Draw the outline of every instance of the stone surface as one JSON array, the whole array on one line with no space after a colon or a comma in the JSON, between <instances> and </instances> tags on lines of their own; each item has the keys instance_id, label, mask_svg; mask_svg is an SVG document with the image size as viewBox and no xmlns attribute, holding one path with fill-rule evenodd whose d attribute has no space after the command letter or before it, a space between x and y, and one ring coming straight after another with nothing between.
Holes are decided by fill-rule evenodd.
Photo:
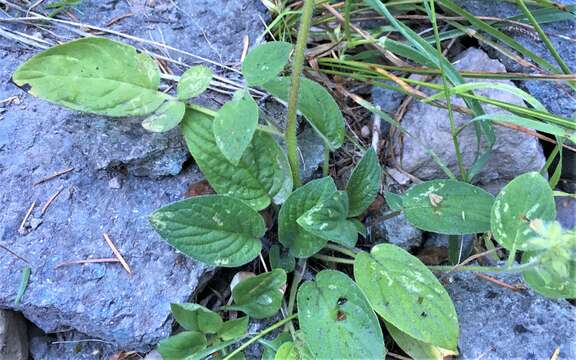
<instances>
[{"instance_id":1,"label":"stone surface","mask_svg":"<svg viewBox=\"0 0 576 360\"><path fill-rule=\"evenodd\" d=\"M27 360L29 352L29 343L27 331L27 325L23 317L19 313L12 311L0 309L0 360Z\"/></svg>"},{"instance_id":2,"label":"stone surface","mask_svg":"<svg viewBox=\"0 0 576 360\"><path fill-rule=\"evenodd\" d=\"M518 359L535 360L551 358L555 350L560 347L560 359L576 359L576 314L572 305L566 301L546 299L530 290L515 292L482 279L471 273L459 273L453 276L454 281L446 287L457 309L461 332L459 343L460 359L476 359L481 358L485 360ZM521 282L519 275L509 274L494 276L500 280L512 285Z\"/></svg>"},{"instance_id":3,"label":"stone surface","mask_svg":"<svg viewBox=\"0 0 576 360\"><path fill-rule=\"evenodd\" d=\"M448 252L449 244L449 237L448 235L433 233L426 233L424 244L424 248L445 248ZM461 261L465 260L471 252L474 244L475 236L471 235L464 235L459 237L462 245L461 250Z\"/></svg>"},{"instance_id":4,"label":"stone surface","mask_svg":"<svg viewBox=\"0 0 576 360\"><path fill-rule=\"evenodd\" d=\"M20 277L21 261L4 251L0 251L0 307L16 308L45 332L73 329L72 339L101 339L113 349L146 350L170 333L169 303L188 301L212 270L179 254L159 238L147 222L148 215L159 207L182 198L189 185L203 178L197 169L187 163L189 157L177 130L166 134L147 134L140 126L141 119L112 119L69 111L25 95L8 81L15 67L39 50L25 50L11 41L0 40L0 99L18 95L21 102L4 103L0 130L0 243L26 258L32 269L29 286L19 306L13 305ZM84 1L74 12L81 21L102 26L114 18L129 13L134 14L111 25L111 29L148 39L152 39L215 61L236 66L242 52L244 34L254 43L264 29L260 17L267 18L262 3L248 0L234 1L140 1ZM102 237L104 232L108 233L132 269L131 277L118 263L57 266L65 261L114 256ZM39 338L34 352L42 359L61 359L52 345L42 351L39 344L51 344ZM74 171L34 186L38 180L69 167ZM33 201L36 205L20 234L20 224ZM197 60L174 52L165 52L170 56L190 63ZM43 214L42 210L52 195L63 189Z\"/></svg>"},{"instance_id":5,"label":"stone surface","mask_svg":"<svg viewBox=\"0 0 576 360\"><path fill-rule=\"evenodd\" d=\"M392 218L383 220L381 217L383 213L381 209L379 214L372 215L368 219L367 223L371 225L368 228L368 240L374 243L382 243L387 242L399 246L408 251L418 247L422 244L423 238L423 232L413 226L405 219L403 214L396 216Z\"/></svg>"},{"instance_id":6,"label":"stone surface","mask_svg":"<svg viewBox=\"0 0 576 360\"><path fill-rule=\"evenodd\" d=\"M113 355L118 352L116 345L105 341L84 335L75 331L65 331L47 335L40 330L36 328L30 331L30 354L31 360L110 360Z\"/></svg>"},{"instance_id":7,"label":"stone surface","mask_svg":"<svg viewBox=\"0 0 576 360\"><path fill-rule=\"evenodd\" d=\"M561 224L564 229L572 229L576 228L576 199L568 197L555 197L556 202L557 216L557 221Z\"/></svg>"},{"instance_id":8,"label":"stone surface","mask_svg":"<svg viewBox=\"0 0 576 360\"><path fill-rule=\"evenodd\" d=\"M523 173L534 170L540 170L546 161L538 140L525 134L499 126L495 126L496 140L491 156L486 165L479 174L475 177L474 181L493 190L498 188L504 183ZM450 131L450 124L447 110L435 107L419 102L413 102L402 120L403 127L429 148L435 151L454 173L458 173L456 157ZM422 179L446 178L446 176L433 160L429 157L420 144L408 137L404 137L402 143L398 137L393 140L396 151L400 153L397 157L400 166L406 171ZM469 48L454 65L458 70L479 71L505 71L504 67L499 61L491 59L483 51L476 48ZM464 163L467 169L473 163L476 153L477 141L474 126L468 126L459 136L460 146ZM518 98L501 90L485 89L477 91L478 94L509 103L521 105L524 103ZM456 126L462 125L469 121L472 117L458 113L454 113ZM485 111L491 113L503 111L490 106L485 106ZM453 98L453 104L464 106L462 99ZM509 80L502 83L513 85Z\"/></svg>"}]
</instances>

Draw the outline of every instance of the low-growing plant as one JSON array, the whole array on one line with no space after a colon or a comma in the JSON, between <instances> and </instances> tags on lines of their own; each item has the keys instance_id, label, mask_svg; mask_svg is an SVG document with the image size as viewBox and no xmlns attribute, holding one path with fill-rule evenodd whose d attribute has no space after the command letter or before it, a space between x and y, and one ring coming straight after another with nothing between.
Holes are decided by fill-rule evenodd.
<instances>
[{"instance_id":1,"label":"low-growing plant","mask_svg":"<svg viewBox=\"0 0 576 360\"><path fill-rule=\"evenodd\" d=\"M184 331L161 341L157 348L165 359L242 358L242 350L257 341L265 345L264 359L335 358L383 359L387 353L380 320L399 347L414 358L438 358L457 353L459 329L456 311L449 295L432 271L455 271L520 272L529 286L548 298L576 298L575 258L575 231L563 231L557 222L553 190L539 173L527 173L509 182L496 197L476 186L452 179L427 181L413 186L405 194L384 194L391 210L403 213L408 221L422 230L451 235L486 233L510 253L508 264L496 267L464 266L425 266L417 257L394 245L379 244L366 251L356 248L358 236L367 232L359 218L374 200L380 190L382 171L375 150L367 149L350 176L345 189L338 189L331 176L315 179L300 187L295 139L296 119L294 105L332 151L344 144L344 118L330 93L317 82L301 77L301 62L306 37L303 29L295 50L287 42L268 42L249 52L241 68L247 86L239 91L217 111L188 102L206 91L212 78L211 70L202 66L191 67L181 76L174 96L159 91L160 74L153 59L130 46L104 38L92 37L73 41L45 50L18 67L12 81L33 95L71 109L114 117L146 116L141 125L149 131L162 132L179 127L195 162L217 194L192 197L160 208L150 215L150 223L163 239L189 257L211 266L238 267L252 262L262 251L261 238L268 232L261 211L274 204L280 206L277 217L277 242L270 248L269 257L272 270L243 280L232 289L232 303L217 311L240 311L245 317L223 321L220 314L197 304L172 304L172 313ZM288 103L290 115L285 135L271 125L259 124L259 109L249 87L257 87ZM341 270L322 270L300 286L306 258L352 267L353 278ZM248 339L248 321L276 316L287 299L283 319ZM295 54L293 79L283 74L294 50ZM262 337L285 325L287 330L270 342ZM285 291L289 272L295 272L285 298ZM285 136L289 154L278 142ZM515 264L518 252L523 252L521 264Z\"/></svg>"}]
</instances>

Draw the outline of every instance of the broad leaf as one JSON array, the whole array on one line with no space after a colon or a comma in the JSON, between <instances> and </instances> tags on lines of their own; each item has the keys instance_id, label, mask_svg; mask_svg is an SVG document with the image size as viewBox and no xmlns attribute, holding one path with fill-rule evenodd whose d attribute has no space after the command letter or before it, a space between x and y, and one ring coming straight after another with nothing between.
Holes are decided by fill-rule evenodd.
<instances>
[{"instance_id":1,"label":"broad leaf","mask_svg":"<svg viewBox=\"0 0 576 360\"><path fill-rule=\"evenodd\" d=\"M576 298L576 260L572 259L568 260L564 259L548 259L548 261L542 263L533 269L527 270L522 273L524 279L529 286L537 292L549 298L564 298L571 299ZM522 263L528 263L541 254L534 252L525 252L522 257ZM575 249L571 249L573 254Z\"/></svg>"},{"instance_id":2,"label":"broad leaf","mask_svg":"<svg viewBox=\"0 0 576 360\"><path fill-rule=\"evenodd\" d=\"M315 281L307 281L300 288L297 295L298 313L299 322L303 335L303 339L315 358L320 359L384 359L386 354L382 332L377 318L362 292L354 282L347 276L340 272L332 270L323 270L317 274Z\"/></svg>"},{"instance_id":3,"label":"broad leaf","mask_svg":"<svg viewBox=\"0 0 576 360\"><path fill-rule=\"evenodd\" d=\"M297 219L318 204L318 203L334 194L337 190L332 178L326 177L321 179L311 181L293 192L288 198L281 208L278 217L278 234L279 240L285 247L289 248L291 253L296 257L308 257L316 253L326 244L327 240L317 236L305 230L297 223Z\"/></svg>"},{"instance_id":4,"label":"broad leaf","mask_svg":"<svg viewBox=\"0 0 576 360\"><path fill-rule=\"evenodd\" d=\"M390 192L385 192L384 195L386 202L391 211L402 211L403 207L403 197L400 195Z\"/></svg>"},{"instance_id":5,"label":"broad leaf","mask_svg":"<svg viewBox=\"0 0 576 360\"><path fill-rule=\"evenodd\" d=\"M351 247L355 246L357 239L357 228L355 224L347 219L348 209L348 196L346 192L342 191L338 191L324 199L297 219L297 223L305 230L310 233L326 240L333 241Z\"/></svg>"},{"instance_id":6,"label":"broad leaf","mask_svg":"<svg viewBox=\"0 0 576 360\"><path fill-rule=\"evenodd\" d=\"M538 236L529 226L531 220L539 219L551 221L556 219L556 209L552 190L545 179L536 172L531 172L519 176L506 185L498 194L491 210L492 231L496 241L507 249L513 251L521 247L525 250L533 250L524 246L527 240Z\"/></svg>"},{"instance_id":7,"label":"broad leaf","mask_svg":"<svg viewBox=\"0 0 576 360\"><path fill-rule=\"evenodd\" d=\"M442 360L449 355L456 355L459 354L455 351L446 350L434 345L426 343L411 337L399 330L387 321L385 324L388 331L394 340L396 344L414 360Z\"/></svg>"},{"instance_id":8,"label":"broad leaf","mask_svg":"<svg viewBox=\"0 0 576 360\"><path fill-rule=\"evenodd\" d=\"M274 79L284 68L288 62L292 44L285 42L275 41L261 44L250 51L244 60L242 66L242 72L249 86L254 86L261 85Z\"/></svg>"},{"instance_id":9,"label":"broad leaf","mask_svg":"<svg viewBox=\"0 0 576 360\"><path fill-rule=\"evenodd\" d=\"M241 90L236 92L232 100L224 104L217 113L213 123L213 131L217 146L225 157L236 166L242 157L243 153L250 144L258 123L258 106L254 100L246 90Z\"/></svg>"},{"instance_id":10,"label":"broad leaf","mask_svg":"<svg viewBox=\"0 0 576 360\"><path fill-rule=\"evenodd\" d=\"M427 231L451 235L459 235L485 232L490 230L490 210L494 201L493 196L481 188L463 182L452 180L432 180L413 186L403 195L403 209L407 220L417 228Z\"/></svg>"},{"instance_id":11,"label":"broad leaf","mask_svg":"<svg viewBox=\"0 0 576 360\"><path fill-rule=\"evenodd\" d=\"M234 267L246 264L258 256L262 246L260 239L266 231L263 218L254 210L243 202L232 197L221 195L207 195L194 197L171 204L155 211L150 217L150 221L158 233L170 244L185 254L197 260L210 265L229 267Z\"/></svg>"},{"instance_id":12,"label":"broad leaf","mask_svg":"<svg viewBox=\"0 0 576 360\"><path fill-rule=\"evenodd\" d=\"M292 341L290 341L282 344L278 349L275 355L275 360L299 360L300 358L298 351L298 350L295 345Z\"/></svg>"},{"instance_id":13,"label":"broad leaf","mask_svg":"<svg viewBox=\"0 0 576 360\"><path fill-rule=\"evenodd\" d=\"M20 87L29 86L29 94L75 110L116 117L149 114L158 108L169 96L158 91L160 76L157 66L150 56L138 52L133 47L104 38L88 37L58 45L42 52L21 65L13 75L12 80Z\"/></svg>"},{"instance_id":14,"label":"broad leaf","mask_svg":"<svg viewBox=\"0 0 576 360\"><path fill-rule=\"evenodd\" d=\"M354 274L356 281L367 297L374 310L385 320L393 325L401 331L418 340L452 350L456 349L459 331L457 316L454 306L447 292L437 279L420 260L399 247L389 244L381 244L372 248L371 254L363 252L357 255L354 266Z\"/></svg>"},{"instance_id":15,"label":"broad leaf","mask_svg":"<svg viewBox=\"0 0 576 360\"><path fill-rule=\"evenodd\" d=\"M206 348L207 342L205 335L195 331L185 331L160 341L157 347L157 350L161 355L164 360L182 360Z\"/></svg>"},{"instance_id":16,"label":"broad leaf","mask_svg":"<svg viewBox=\"0 0 576 360\"><path fill-rule=\"evenodd\" d=\"M249 322L249 317L243 317L236 319L225 321L222 326L218 332L218 337L224 341L226 341L234 339L239 338L247 333L248 329Z\"/></svg>"},{"instance_id":17,"label":"broad leaf","mask_svg":"<svg viewBox=\"0 0 576 360\"><path fill-rule=\"evenodd\" d=\"M222 320L218 314L198 304L190 303L185 303L181 304L171 304L171 312L178 323L187 330L196 331L207 334L212 334L218 332L223 324Z\"/></svg>"},{"instance_id":18,"label":"broad leaf","mask_svg":"<svg viewBox=\"0 0 576 360\"><path fill-rule=\"evenodd\" d=\"M284 270L288 273L292 272L295 267L295 259L293 255L288 252L290 251L279 244L275 244L271 246L269 253L269 259L272 270L273 269L279 268Z\"/></svg>"},{"instance_id":19,"label":"broad leaf","mask_svg":"<svg viewBox=\"0 0 576 360\"><path fill-rule=\"evenodd\" d=\"M346 188L349 199L349 217L355 217L361 215L372 203L376 197L380 188L382 174L382 170L376 153L374 149L370 148L364 155L360 162L356 166L349 179Z\"/></svg>"},{"instance_id":20,"label":"broad leaf","mask_svg":"<svg viewBox=\"0 0 576 360\"><path fill-rule=\"evenodd\" d=\"M311 125L326 142L333 151L338 148L343 144L345 131L344 124L344 119L338 105L327 90L319 84L306 78L301 78L300 90L297 107ZM289 77L279 77L261 86L274 96L279 98L284 101L288 101L288 96L291 83Z\"/></svg>"},{"instance_id":21,"label":"broad leaf","mask_svg":"<svg viewBox=\"0 0 576 360\"><path fill-rule=\"evenodd\" d=\"M274 360L277 352L281 345L287 342L292 342L292 335L288 332L282 332L274 340L270 340L261 339L261 343L265 346L264 347L261 360Z\"/></svg>"},{"instance_id":22,"label":"broad leaf","mask_svg":"<svg viewBox=\"0 0 576 360\"><path fill-rule=\"evenodd\" d=\"M232 291L232 296L234 300L234 305L232 308L241 310L253 318L260 319L273 316L280 308L283 296L283 294L280 290L286 283L286 272L281 269L274 269L274 270L255 276L247 278L234 287Z\"/></svg>"},{"instance_id":23,"label":"broad leaf","mask_svg":"<svg viewBox=\"0 0 576 360\"><path fill-rule=\"evenodd\" d=\"M199 65L198 66L194 66L185 71L180 78L177 87L177 94L179 99L184 100L199 96L208 88L213 76L211 69L205 66Z\"/></svg>"},{"instance_id":24,"label":"broad leaf","mask_svg":"<svg viewBox=\"0 0 576 360\"><path fill-rule=\"evenodd\" d=\"M360 221L357 219L349 219L350 222L354 225L356 230L358 234L362 235L363 237L367 237L367 229L365 225Z\"/></svg>"},{"instance_id":25,"label":"broad leaf","mask_svg":"<svg viewBox=\"0 0 576 360\"><path fill-rule=\"evenodd\" d=\"M225 158L217 147L212 130L212 119L206 115L192 110L187 110L181 128L188 147L197 164L213 188L220 194L226 194L242 200L258 211L266 208L272 200L278 204L283 203L292 190L292 178L288 162L284 152L269 134L257 131L239 163L235 166Z\"/></svg>"},{"instance_id":26,"label":"broad leaf","mask_svg":"<svg viewBox=\"0 0 576 360\"><path fill-rule=\"evenodd\" d=\"M178 101L167 101L154 111L154 114L151 115L142 122L142 126L147 130L153 132L166 132L178 126L182 119L185 113L185 104Z\"/></svg>"}]
</instances>

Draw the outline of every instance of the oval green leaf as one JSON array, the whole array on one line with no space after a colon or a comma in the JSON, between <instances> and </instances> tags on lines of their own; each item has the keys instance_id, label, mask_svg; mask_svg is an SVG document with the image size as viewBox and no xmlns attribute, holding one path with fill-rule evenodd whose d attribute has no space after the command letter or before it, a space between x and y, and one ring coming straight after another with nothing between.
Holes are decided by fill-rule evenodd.
<instances>
[{"instance_id":1,"label":"oval green leaf","mask_svg":"<svg viewBox=\"0 0 576 360\"><path fill-rule=\"evenodd\" d=\"M317 132L326 142L333 151L338 148L343 144L345 131L344 124L344 119L338 105L327 90L319 84L306 78L302 78L300 84L300 90L297 107L298 109ZM262 85L263 88L274 96L284 101L287 101L291 82L289 77L279 77Z\"/></svg>"},{"instance_id":2,"label":"oval green leaf","mask_svg":"<svg viewBox=\"0 0 576 360\"><path fill-rule=\"evenodd\" d=\"M303 284L298 291L297 298L299 323L303 334L303 338L314 358L321 359L384 359L386 354L382 332L377 318L362 292L350 278L341 272L332 270L323 270L317 274L315 281L308 281Z\"/></svg>"},{"instance_id":3,"label":"oval green leaf","mask_svg":"<svg viewBox=\"0 0 576 360\"><path fill-rule=\"evenodd\" d=\"M275 355L274 359L277 360L299 360L300 358L297 347L295 345L292 341L290 341L282 344L278 349Z\"/></svg>"},{"instance_id":4,"label":"oval green leaf","mask_svg":"<svg viewBox=\"0 0 576 360\"><path fill-rule=\"evenodd\" d=\"M293 192L288 198L281 208L278 217L278 235L280 243L287 247L294 256L299 258L311 256L320 250L326 244L327 240L311 233L302 228L297 222L298 218L317 205L318 203L334 194L337 190L333 180L329 177L324 178L311 181Z\"/></svg>"},{"instance_id":5,"label":"oval green leaf","mask_svg":"<svg viewBox=\"0 0 576 360\"><path fill-rule=\"evenodd\" d=\"M218 332L222 326L223 322L218 314L198 304L190 303L185 303L181 304L171 304L171 312L178 323L187 330L200 332L206 334L213 334Z\"/></svg>"},{"instance_id":6,"label":"oval green leaf","mask_svg":"<svg viewBox=\"0 0 576 360\"><path fill-rule=\"evenodd\" d=\"M177 101L167 101L155 110L154 114L145 119L142 123L142 126L147 130L151 132L166 132L176 127L181 121L185 113L186 108L184 103Z\"/></svg>"},{"instance_id":7,"label":"oval green leaf","mask_svg":"<svg viewBox=\"0 0 576 360\"><path fill-rule=\"evenodd\" d=\"M401 331L418 340L452 350L456 349L459 332L458 321L454 306L447 292L430 270L418 259L399 247L389 244L381 244L372 248L371 254L363 252L357 255L354 266L354 274L356 281L367 297L374 310L385 320L393 325Z\"/></svg>"},{"instance_id":8,"label":"oval green leaf","mask_svg":"<svg viewBox=\"0 0 576 360\"><path fill-rule=\"evenodd\" d=\"M288 249L279 244L275 244L271 246L269 253L269 260L271 268L274 269L279 268L285 270L288 274L294 270L296 263L294 256L290 254Z\"/></svg>"},{"instance_id":9,"label":"oval green leaf","mask_svg":"<svg viewBox=\"0 0 576 360\"><path fill-rule=\"evenodd\" d=\"M389 333L392 337L397 345L413 359L416 360L442 360L449 355L457 355L458 352L443 349L437 346L420 341L411 337L399 330L391 324L387 322L384 322Z\"/></svg>"},{"instance_id":10,"label":"oval green leaf","mask_svg":"<svg viewBox=\"0 0 576 360\"><path fill-rule=\"evenodd\" d=\"M357 226L351 221L347 220L348 208L348 196L346 192L342 191L337 191L326 198L321 200L318 204L309 210L297 219L297 223L305 230L310 233L326 240L342 244L349 247L355 246L357 239Z\"/></svg>"},{"instance_id":11,"label":"oval green leaf","mask_svg":"<svg viewBox=\"0 0 576 360\"><path fill-rule=\"evenodd\" d=\"M207 347L207 340L204 334L194 331L185 331L160 341L157 347L158 352L159 352L164 360L184 360Z\"/></svg>"},{"instance_id":12,"label":"oval green leaf","mask_svg":"<svg viewBox=\"0 0 576 360\"><path fill-rule=\"evenodd\" d=\"M158 108L169 96L158 91L160 75L154 60L146 54L138 53L134 47L104 38L89 37L58 45L42 52L21 65L13 75L13 82L21 87L30 86L28 92L33 95L59 105L76 110L115 117L149 114Z\"/></svg>"},{"instance_id":13,"label":"oval green leaf","mask_svg":"<svg viewBox=\"0 0 576 360\"><path fill-rule=\"evenodd\" d=\"M217 113L213 123L213 131L217 146L228 161L237 166L244 152L251 142L258 123L258 106L254 100L246 90L241 90L236 92L232 100L224 104Z\"/></svg>"},{"instance_id":14,"label":"oval green leaf","mask_svg":"<svg viewBox=\"0 0 576 360\"><path fill-rule=\"evenodd\" d=\"M463 182L452 180L432 180L414 186L407 191L402 198L405 217L411 224L420 229L432 232L451 235L459 235L485 232L490 230L490 212L494 199L491 194L480 188Z\"/></svg>"},{"instance_id":15,"label":"oval green leaf","mask_svg":"<svg viewBox=\"0 0 576 360\"><path fill-rule=\"evenodd\" d=\"M384 195L386 202L391 211L402 211L403 207L403 199L401 195L390 192L385 192Z\"/></svg>"},{"instance_id":16,"label":"oval green leaf","mask_svg":"<svg viewBox=\"0 0 576 360\"><path fill-rule=\"evenodd\" d=\"M218 332L218 337L224 341L228 341L230 340L239 338L245 335L248 331L249 319L247 316L236 319L225 321L222 326Z\"/></svg>"},{"instance_id":17,"label":"oval green leaf","mask_svg":"<svg viewBox=\"0 0 576 360\"><path fill-rule=\"evenodd\" d=\"M275 339L271 340L261 339L261 342L264 347L262 354L261 360L274 360L277 352L281 345L287 342L292 342L292 335L288 332L281 332Z\"/></svg>"},{"instance_id":18,"label":"oval green leaf","mask_svg":"<svg viewBox=\"0 0 576 360\"><path fill-rule=\"evenodd\" d=\"M177 95L180 100L185 100L199 96L208 88L213 77L212 69L202 65L194 66L185 71L180 78L177 87Z\"/></svg>"},{"instance_id":19,"label":"oval green leaf","mask_svg":"<svg viewBox=\"0 0 576 360\"><path fill-rule=\"evenodd\" d=\"M522 247L522 250L532 250L525 241L538 236L529 226L531 220L540 219L546 221L552 221L556 219L556 208L552 190L546 180L538 172L530 172L517 177L505 186L497 196L491 210L492 233L496 241L508 250L514 251Z\"/></svg>"},{"instance_id":20,"label":"oval green leaf","mask_svg":"<svg viewBox=\"0 0 576 360\"><path fill-rule=\"evenodd\" d=\"M346 188L349 198L349 217L355 217L361 215L372 203L376 197L380 188L382 174L382 170L376 153L374 149L370 148L364 155L353 171L348 181Z\"/></svg>"},{"instance_id":21,"label":"oval green leaf","mask_svg":"<svg viewBox=\"0 0 576 360\"><path fill-rule=\"evenodd\" d=\"M522 274L524 279L529 286L537 292L548 298L562 298L571 299L576 298L576 259L565 260L556 258L558 259L551 259L538 265L536 268L524 271ZM522 264L529 262L541 254L535 252L525 252L522 257ZM565 273L561 274L558 270L561 266ZM553 265L554 261L560 262ZM573 254L575 249L571 249Z\"/></svg>"},{"instance_id":22,"label":"oval green leaf","mask_svg":"<svg viewBox=\"0 0 576 360\"><path fill-rule=\"evenodd\" d=\"M274 269L274 270L251 277L245 279L235 286L232 291L232 296L234 300L234 305L230 308L241 310L253 318L257 319L261 319L273 316L280 308L282 302L283 294L280 289L286 284L286 272L281 269Z\"/></svg>"},{"instance_id":23,"label":"oval green leaf","mask_svg":"<svg viewBox=\"0 0 576 360\"><path fill-rule=\"evenodd\" d=\"M262 245L260 239L264 234L266 230L264 221L260 214L240 200L225 195L208 195L204 196L197 196L168 205L157 210L150 216L150 222L163 239L180 251L189 256L208 265L231 267L241 266L251 261L260 253Z\"/></svg>"},{"instance_id":24,"label":"oval green leaf","mask_svg":"<svg viewBox=\"0 0 576 360\"><path fill-rule=\"evenodd\" d=\"M242 72L249 86L258 86L274 79L284 68L288 62L290 53L292 46L290 43L278 41L264 43L251 50L246 57L242 65Z\"/></svg>"},{"instance_id":25,"label":"oval green leaf","mask_svg":"<svg viewBox=\"0 0 576 360\"><path fill-rule=\"evenodd\" d=\"M256 210L260 210L266 208L272 200L277 204L284 202L292 190L292 178L288 162L285 153L270 135L259 131L255 133L251 143L237 165L230 162L226 159L217 146L212 130L212 119L207 115L187 109L181 128L188 147L197 164L211 185L218 193L229 195L244 201Z\"/></svg>"}]
</instances>

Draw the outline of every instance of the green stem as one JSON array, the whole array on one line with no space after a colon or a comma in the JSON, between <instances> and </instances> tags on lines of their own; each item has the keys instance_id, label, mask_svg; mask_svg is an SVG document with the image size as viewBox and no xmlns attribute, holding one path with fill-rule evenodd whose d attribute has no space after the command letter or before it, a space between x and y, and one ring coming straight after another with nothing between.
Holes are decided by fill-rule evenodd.
<instances>
[{"instance_id":1,"label":"green stem","mask_svg":"<svg viewBox=\"0 0 576 360\"><path fill-rule=\"evenodd\" d=\"M352 249L348 248L338 245L330 243L327 243L324 248L327 249L339 252L343 254L351 257L354 258L356 257L356 253L360 252L360 250Z\"/></svg>"},{"instance_id":2,"label":"green stem","mask_svg":"<svg viewBox=\"0 0 576 360\"><path fill-rule=\"evenodd\" d=\"M477 272L500 273L513 273L522 272L531 269L535 267L539 264L539 260L535 260L528 263L517 266L511 267L505 266L501 267L497 266L492 267L490 266L466 266L462 267L454 266L427 266L431 271L440 272L449 272L470 271Z\"/></svg>"},{"instance_id":3,"label":"green stem","mask_svg":"<svg viewBox=\"0 0 576 360\"><path fill-rule=\"evenodd\" d=\"M209 116L214 118L217 114L217 112L208 108L195 104L187 104L188 107L193 110ZM285 134L283 134L274 127L269 125L265 125L259 124L257 126L257 130L260 131L274 135L278 136L282 136Z\"/></svg>"},{"instance_id":4,"label":"green stem","mask_svg":"<svg viewBox=\"0 0 576 360\"><path fill-rule=\"evenodd\" d=\"M256 335L246 342L241 345L236 349L225 357L223 360L229 360L245 349L249 346L257 341L264 336L285 324L290 322L296 318L298 314L294 314L282 320L265 329Z\"/></svg>"},{"instance_id":5,"label":"green stem","mask_svg":"<svg viewBox=\"0 0 576 360\"><path fill-rule=\"evenodd\" d=\"M323 164L322 169L323 177L325 177L329 176L329 169L330 163L329 165L330 157L330 149L326 142L324 143L323 154Z\"/></svg>"},{"instance_id":6,"label":"green stem","mask_svg":"<svg viewBox=\"0 0 576 360\"><path fill-rule=\"evenodd\" d=\"M345 264L349 264L353 265L355 261L352 259L347 259L331 256L320 254L316 254L311 257L324 261L338 263Z\"/></svg>"},{"instance_id":7,"label":"green stem","mask_svg":"<svg viewBox=\"0 0 576 360\"><path fill-rule=\"evenodd\" d=\"M285 136L288 154L288 158L292 173L294 186L299 187L302 183L300 177L300 161L298 155L298 147L296 134L297 130L297 107L300 85L300 80L302 75L305 57L304 53L306 48L307 40L312 17L314 8L314 0L304 0L304 2L297 39L291 77L291 85L289 93L288 105L287 126Z\"/></svg>"},{"instance_id":8,"label":"green stem","mask_svg":"<svg viewBox=\"0 0 576 360\"><path fill-rule=\"evenodd\" d=\"M345 24L344 23L345 30L345 34L346 42L348 45L351 41L350 21L352 0L345 0L344 10L344 14Z\"/></svg>"},{"instance_id":9,"label":"green stem","mask_svg":"<svg viewBox=\"0 0 576 360\"><path fill-rule=\"evenodd\" d=\"M294 275L291 286L287 310L287 316L291 316L293 312L295 303L298 286L302 279L305 271L306 265L306 260L304 257L303 259L299 259L295 270ZM288 325L292 325L291 323Z\"/></svg>"}]
</instances>

